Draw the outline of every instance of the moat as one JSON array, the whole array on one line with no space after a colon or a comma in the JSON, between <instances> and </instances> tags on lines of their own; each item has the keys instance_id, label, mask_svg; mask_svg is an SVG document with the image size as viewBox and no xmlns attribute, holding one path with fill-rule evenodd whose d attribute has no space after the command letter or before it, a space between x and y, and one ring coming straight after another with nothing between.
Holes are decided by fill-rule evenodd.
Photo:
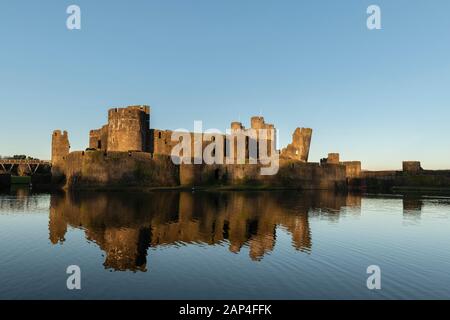
<instances>
[{"instance_id":1,"label":"moat","mask_svg":"<svg viewBox=\"0 0 450 320\"><path fill-rule=\"evenodd\" d=\"M182 192L173 191L141 193L34 193L25 188L0 193L0 238L1 244L0 299L221 299L385 299L441 299L450 297L450 253L447 248L450 241L450 197L345 195L322 191ZM70 292L66 287L66 267L77 264L82 270L82 290ZM382 289L371 291L366 286L368 265L379 265L382 272Z\"/></svg>"}]
</instances>

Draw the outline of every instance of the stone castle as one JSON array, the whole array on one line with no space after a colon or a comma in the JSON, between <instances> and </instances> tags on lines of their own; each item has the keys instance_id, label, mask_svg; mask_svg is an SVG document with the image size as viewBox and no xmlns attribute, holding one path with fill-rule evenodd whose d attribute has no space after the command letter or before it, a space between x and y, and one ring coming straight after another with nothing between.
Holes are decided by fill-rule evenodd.
<instances>
[{"instance_id":1,"label":"stone castle","mask_svg":"<svg viewBox=\"0 0 450 320\"><path fill-rule=\"evenodd\" d=\"M178 142L170 140L174 131L168 130L150 129L150 106L130 106L126 108L116 108L108 110L108 123L99 129L90 131L89 140L89 149L94 149L103 151L130 152L145 152L158 155L165 155L170 156L173 148ZM297 128L293 135L293 142L286 147L282 152L283 157L307 162L312 133L312 129L306 128ZM251 128L256 130L260 129L275 130L274 125L265 123L264 118L259 116L251 117ZM239 131L246 135L246 129L241 122L232 122L230 128L233 133ZM273 142L269 141L268 145Z\"/></svg>"},{"instance_id":2,"label":"stone castle","mask_svg":"<svg viewBox=\"0 0 450 320\"><path fill-rule=\"evenodd\" d=\"M274 136L262 137L268 142L260 146L266 146L268 155L279 151L279 172L273 176L261 176L258 171L263 164L251 165L247 162L250 156L248 146L253 142L246 134L247 129L239 122L231 122L230 132L246 135L245 150L246 163L237 164L187 164L175 165L170 157L173 148L178 142L171 139L173 131L150 128L150 106L131 106L124 108L115 108L108 110L108 123L99 129L91 130L89 134L89 147L84 151L70 152L68 133L57 130L52 133L52 174L66 183L66 187L125 187L129 186L140 187L206 186L210 185L233 186L286 187L310 189L333 189L344 186L347 178L360 175L361 169L361 162L339 162L339 154L331 154L319 163L309 163L308 159L312 134L312 128L297 128L292 135L292 142L280 151L274 150ZM251 129L276 129L273 124L266 123L263 117L257 116L251 118ZM202 151L211 143L202 141ZM225 139L236 139L236 136L224 135ZM224 155L229 155L225 145ZM191 139L193 145L195 139Z\"/></svg>"}]
</instances>

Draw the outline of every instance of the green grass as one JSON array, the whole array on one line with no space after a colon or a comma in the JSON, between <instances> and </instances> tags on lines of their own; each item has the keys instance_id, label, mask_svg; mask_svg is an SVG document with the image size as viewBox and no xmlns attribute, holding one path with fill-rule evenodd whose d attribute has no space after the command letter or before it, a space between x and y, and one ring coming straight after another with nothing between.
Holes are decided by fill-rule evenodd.
<instances>
[{"instance_id":1,"label":"green grass","mask_svg":"<svg viewBox=\"0 0 450 320\"><path fill-rule=\"evenodd\" d=\"M11 184L30 184L31 182L31 177L27 176L20 177L18 176L11 176Z\"/></svg>"}]
</instances>

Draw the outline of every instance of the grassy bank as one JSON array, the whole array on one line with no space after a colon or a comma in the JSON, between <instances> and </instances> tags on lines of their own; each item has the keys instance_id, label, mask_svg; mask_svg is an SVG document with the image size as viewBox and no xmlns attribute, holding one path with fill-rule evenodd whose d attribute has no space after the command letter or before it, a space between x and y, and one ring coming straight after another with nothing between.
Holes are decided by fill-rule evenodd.
<instances>
[{"instance_id":1,"label":"grassy bank","mask_svg":"<svg viewBox=\"0 0 450 320\"><path fill-rule=\"evenodd\" d=\"M11 183L12 185L19 184L30 184L31 182L31 177L27 176L19 177L21 176L11 176Z\"/></svg>"}]
</instances>

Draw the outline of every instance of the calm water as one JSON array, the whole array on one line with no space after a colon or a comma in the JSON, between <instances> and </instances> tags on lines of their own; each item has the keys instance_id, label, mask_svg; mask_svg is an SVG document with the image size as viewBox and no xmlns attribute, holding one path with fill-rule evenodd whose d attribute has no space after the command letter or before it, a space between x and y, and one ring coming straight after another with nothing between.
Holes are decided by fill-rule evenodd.
<instances>
[{"instance_id":1,"label":"calm water","mask_svg":"<svg viewBox=\"0 0 450 320\"><path fill-rule=\"evenodd\" d=\"M338 196L332 193L266 192L223 192L219 193L161 192L146 194L97 193L64 195L58 194L31 194L27 191L19 190L0 195L0 299L74 298L116 299L338 299L368 298L373 299L450 298L450 198L431 198ZM79 292L66 290L66 268L70 265L79 265L82 273L82 288ZM382 274L382 290L371 291L366 288L366 267L374 264L380 266Z\"/></svg>"}]
</instances>

